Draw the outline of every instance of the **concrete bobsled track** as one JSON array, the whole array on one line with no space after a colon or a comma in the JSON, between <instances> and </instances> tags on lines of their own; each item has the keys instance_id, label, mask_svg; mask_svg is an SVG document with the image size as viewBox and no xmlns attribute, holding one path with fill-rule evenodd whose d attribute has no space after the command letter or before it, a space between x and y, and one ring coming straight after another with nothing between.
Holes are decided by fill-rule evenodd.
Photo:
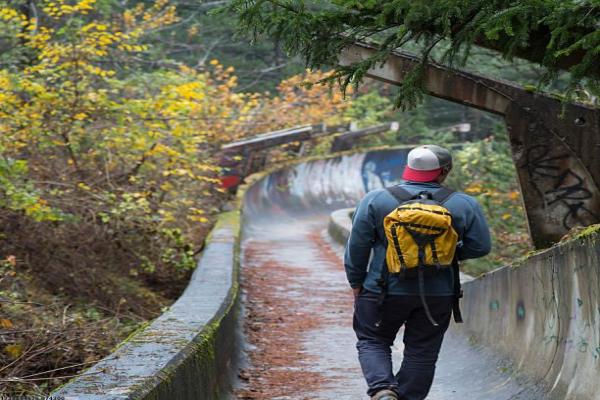
<instances>
[{"instance_id":1,"label":"concrete bobsled track","mask_svg":"<svg viewBox=\"0 0 600 400\"><path fill-rule=\"evenodd\" d=\"M240 374L244 382L235 394L242 399L352 399L367 398L356 354L352 322L352 297L346 282L342 264L343 241L347 238L349 226L348 211L333 212L338 209L354 206L366 191L397 182L403 168L406 149L377 151L306 162L271 173L254 183L247 191L243 205L242 244L242 284L245 294L247 349L247 365ZM518 267L507 267L465 283L464 315L466 324L452 326L443 345L435 382L428 399L600 399L600 304L597 297L600 292L598 234L591 233L523 260ZM402 343L400 334L394 349L395 366L401 361Z\"/></svg>"},{"instance_id":2,"label":"concrete bobsled track","mask_svg":"<svg viewBox=\"0 0 600 400\"><path fill-rule=\"evenodd\" d=\"M357 360L352 325L353 299L346 282L342 261L343 244L350 230L349 211L334 211L354 206L366 191L398 182L408 150L392 149L304 162L264 175L248 186L242 201L241 252L237 245L241 225L238 211L223 214L211 235L188 288L169 310L140 332L130 338L113 353L53 394L68 399L228 399L234 373L240 377L234 396L239 399L366 399L365 386ZM600 302L600 258L599 235L589 228L581 237L521 261L517 267L504 268L466 283L463 307L466 324L452 326L443 345L434 385L429 400L600 399ZM238 326L238 265L241 260L244 313L245 361L240 371L236 366ZM401 361L402 343L399 338L394 348L395 364Z\"/></svg>"}]
</instances>

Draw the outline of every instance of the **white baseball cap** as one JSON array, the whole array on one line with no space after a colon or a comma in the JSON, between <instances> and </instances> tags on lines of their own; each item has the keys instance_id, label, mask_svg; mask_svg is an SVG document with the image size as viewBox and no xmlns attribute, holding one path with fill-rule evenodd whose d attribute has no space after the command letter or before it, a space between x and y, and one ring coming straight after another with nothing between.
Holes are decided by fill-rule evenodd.
<instances>
[{"instance_id":1,"label":"white baseball cap","mask_svg":"<svg viewBox=\"0 0 600 400\"><path fill-rule=\"evenodd\" d=\"M449 151L442 147L435 145L424 145L415 148L410 151L407 157L407 164L403 173L403 179L410 181L423 182L430 182L435 180L441 174L443 170L452 168L452 157Z\"/></svg>"}]
</instances>

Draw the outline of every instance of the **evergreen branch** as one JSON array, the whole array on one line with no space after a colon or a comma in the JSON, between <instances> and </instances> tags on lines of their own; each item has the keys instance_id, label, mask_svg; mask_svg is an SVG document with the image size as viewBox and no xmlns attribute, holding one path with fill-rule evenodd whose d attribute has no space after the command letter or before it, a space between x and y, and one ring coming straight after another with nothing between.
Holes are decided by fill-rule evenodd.
<instances>
[{"instance_id":1,"label":"evergreen branch","mask_svg":"<svg viewBox=\"0 0 600 400\"><path fill-rule=\"evenodd\" d=\"M303 1L294 2L279 0L233 0L227 9L237 14L241 31L251 33L255 39L262 35L268 36L280 43L288 54L301 56L309 68L318 68L337 64L337 56L349 43L375 40L379 51L371 58L349 66L337 67L331 78L339 81L344 91L348 84L358 85L368 69L385 60L387 55L395 49L421 42L427 43L421 53L425 62L436 47L442 42L448 45L440 60L444 63L464 65L470 57L473 46L483 47L497 52L509 61L517 56L536 63L545 68L545 73L539 81L540 85L555 81L559 69L569 70L571 88L584 84L591 88L599 87L600 34L598 30L600 10L592 4L575 0L553 1L469 0L461 2L446 0L432 0L428 2L408 2L404 0L377 2L366 0L339 0L323 2L307 7ZM418 71L412 71L402 85L400 95L412 104L420 87Z\"/></svg>"}]
</instances>

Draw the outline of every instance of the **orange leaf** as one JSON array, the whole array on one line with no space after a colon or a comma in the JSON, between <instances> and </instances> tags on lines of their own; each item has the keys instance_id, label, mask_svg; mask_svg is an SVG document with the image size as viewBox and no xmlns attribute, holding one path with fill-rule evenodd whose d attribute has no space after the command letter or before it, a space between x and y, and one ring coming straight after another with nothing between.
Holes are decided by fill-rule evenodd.
<instances>
[{"instance_id":1,"label":"orange leaf","mask_svg":"<svg viewBox=\"0 0 600 400\"><path fill-rule=\"evenodd\" d=\"M13 326L12 322L8 319L0 319L0 327L4 329L9 329L13 328Z\"/></svg>"}]
</instances>

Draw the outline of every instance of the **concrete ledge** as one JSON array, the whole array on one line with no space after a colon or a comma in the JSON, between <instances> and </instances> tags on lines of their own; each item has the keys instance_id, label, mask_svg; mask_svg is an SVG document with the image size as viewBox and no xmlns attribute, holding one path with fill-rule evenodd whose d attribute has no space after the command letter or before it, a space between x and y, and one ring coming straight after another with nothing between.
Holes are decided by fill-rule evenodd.
<instances>
[{"instance_id":1,"label":"concrete ledge","mask_svg":"<svg viewBox=\"0 0 600 400\"><path fill-rule=\"evenodd\" d=\"M354 208L348 208L344 209L337 210L331 213L328 226L328 232L331 237L336 241L340 243L345 245L349 237L352 226L351 216L354 211Z\"/></svg>"},{"instance_id":2,"label":"concrete ledge","mask_svg":"<svg viewBox=\"0 0 600 400\"><path fill-rule=\"evenodd\" d=\"M499 352L512 360L517 371L538 381L547 387L552 399L598 399L600 394L600 275L600 234L589 227L589 234L556 246L522 261L515 266L503 268L483 276L464 286L463 312L466 317L463 329L477 341Z\"/></svg>"},{"instance_id":3,"label":"concrete ledge","mask_svg":"<svg viewBox=\"0 0 600 400\"><path fill-rule=\"evenodd\" d=\"M147 327L127 340L113 353L86 371L81 376L58 389L54 394L69 399L222 399L231 385L232 364L237 358L236 328L238 293L240 211L233 211L221 215L207 242L205 249L188 286L182 295L170 308Z\"/></svg>"}]
</instances>

